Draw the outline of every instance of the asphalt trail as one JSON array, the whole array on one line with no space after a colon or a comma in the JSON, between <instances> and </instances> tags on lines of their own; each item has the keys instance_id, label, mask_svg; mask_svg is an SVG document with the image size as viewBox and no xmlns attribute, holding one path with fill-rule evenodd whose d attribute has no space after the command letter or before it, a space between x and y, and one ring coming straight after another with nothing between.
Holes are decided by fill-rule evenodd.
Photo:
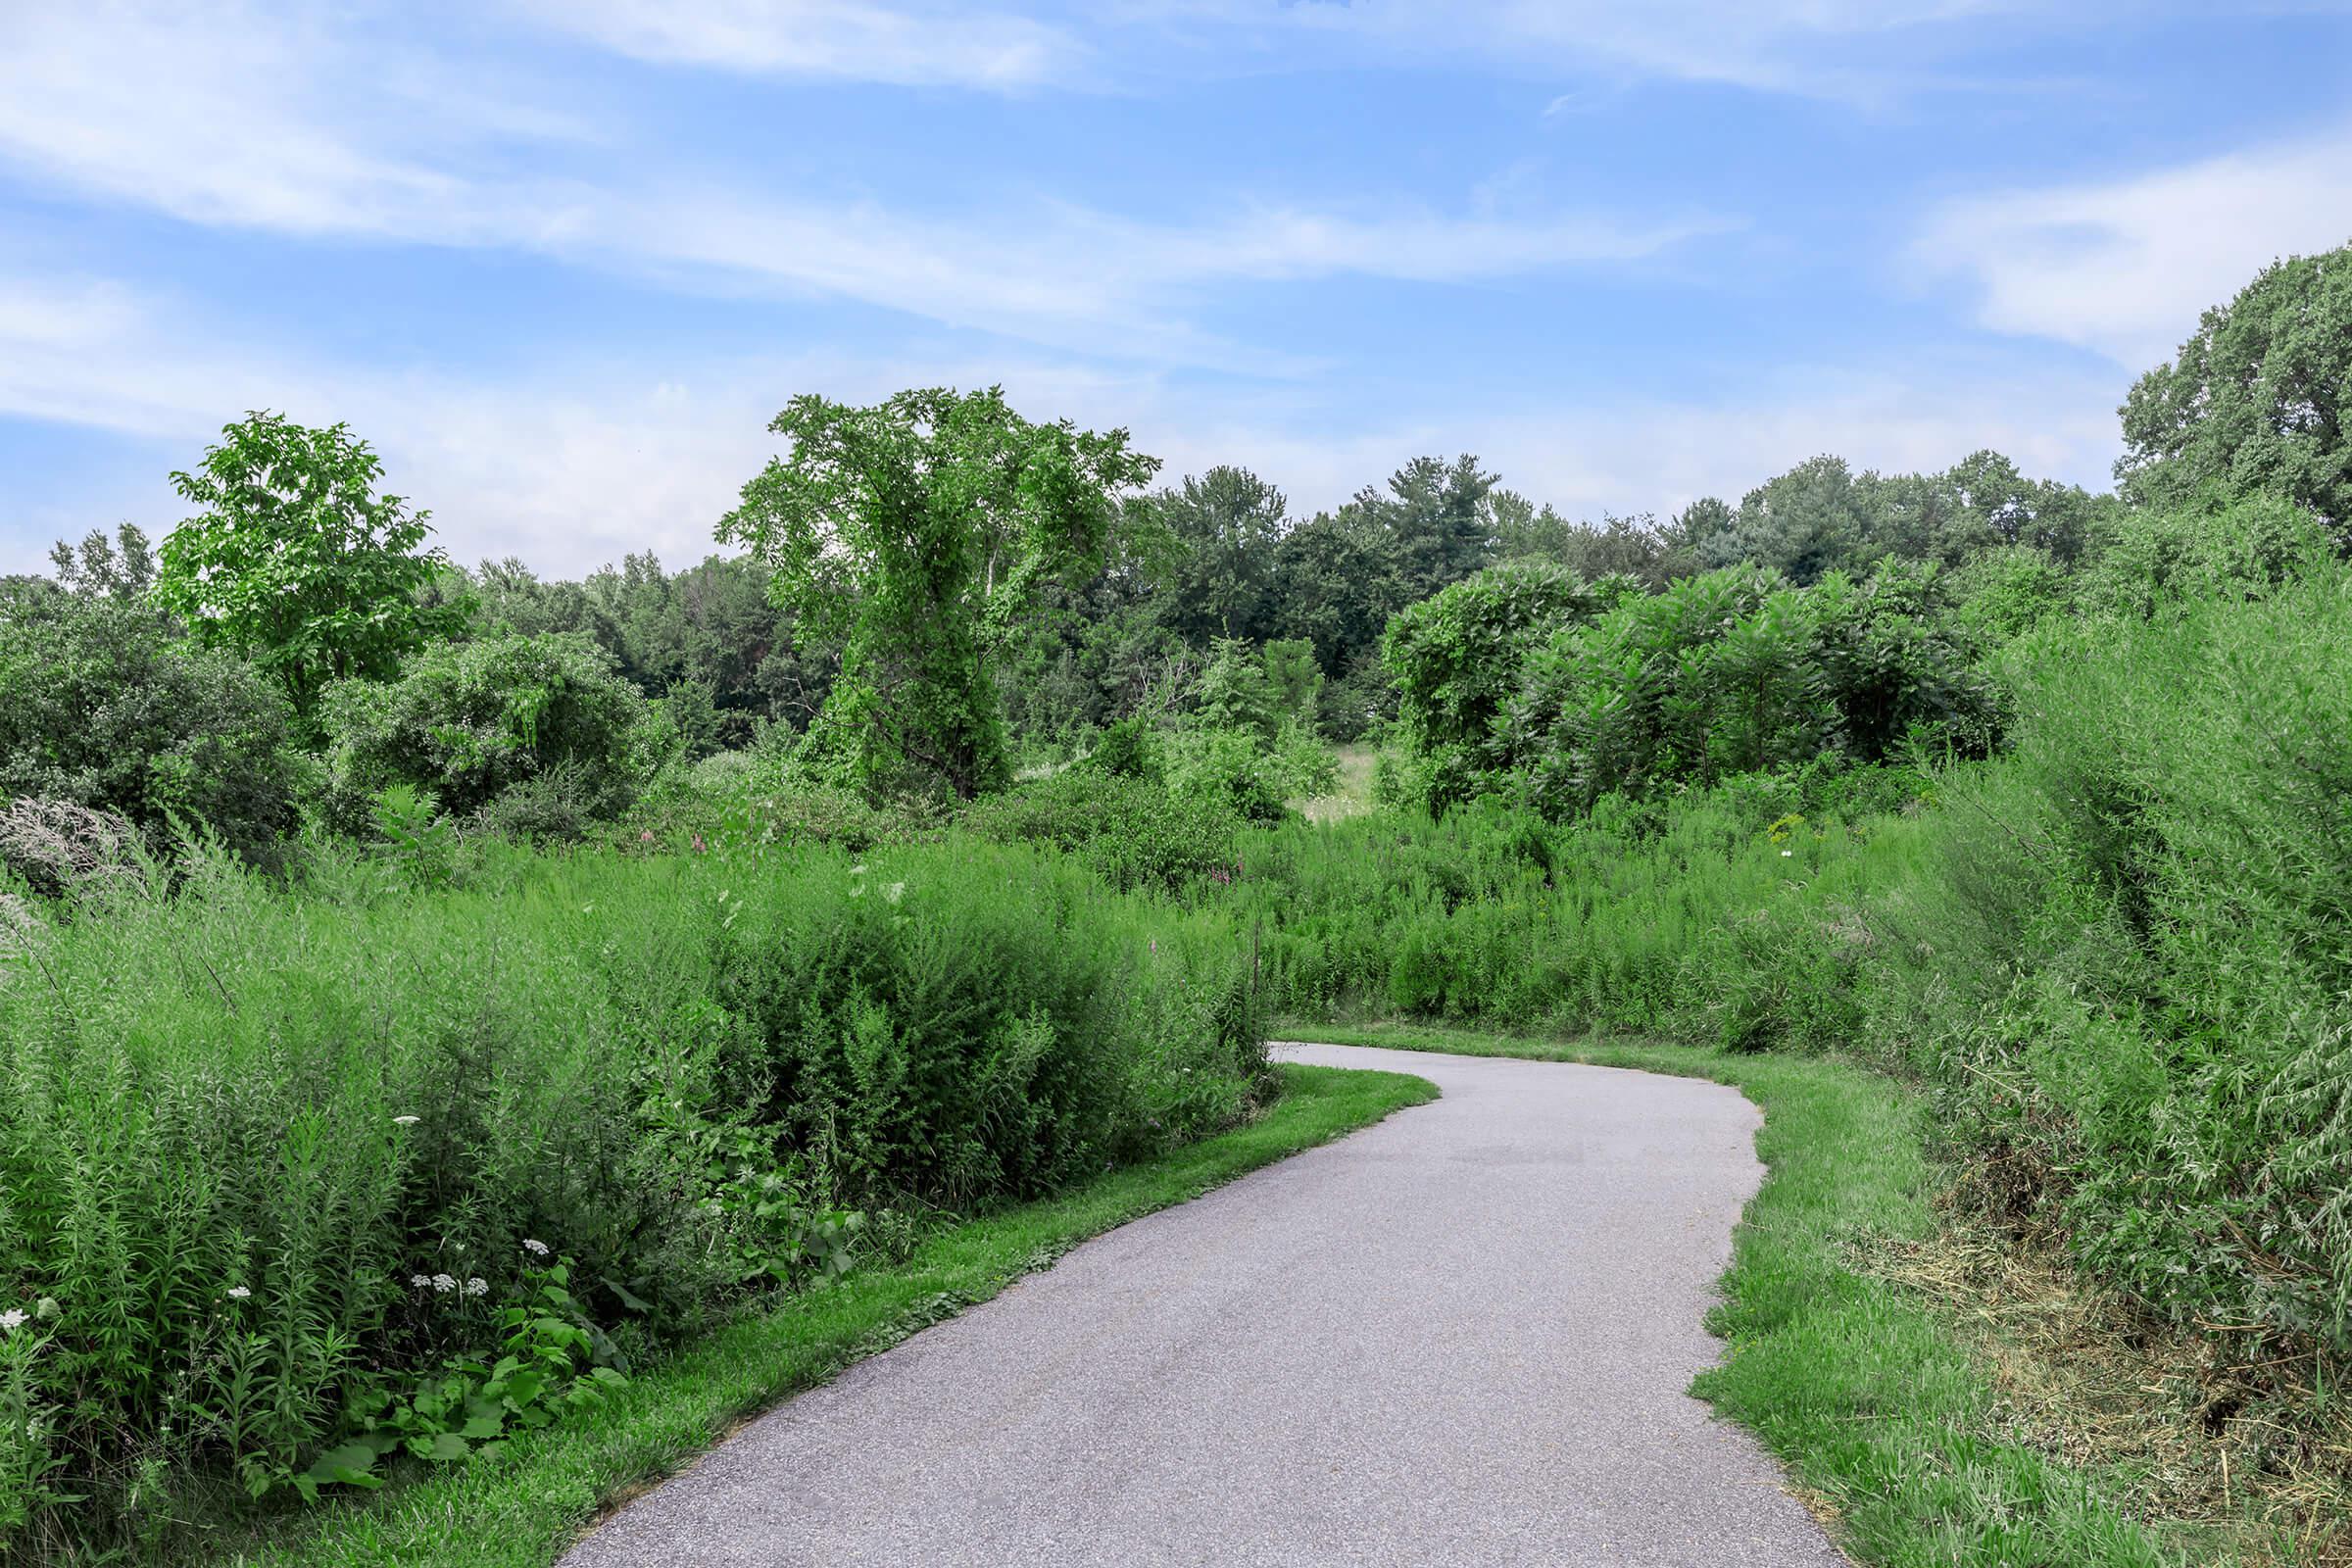
<instances>
[{"instance_id":1,"label":"asphalt trail","mask_svg":"<svg viewBox=\"0 0 2352 1568\"><path fill-rule=\"evenodd\" d=\"M1751 1147L1759 1113L1734 1090L1700 1081L1551 1063L1304 1045L1280 1049L1288 1059L1413 1072L1439 1083L1444 1099L1105 1235L1005 1292L778 1408L604 1524L564 1560L572 1568L661 1564L924 1568L1028 1565L1540 1565L1554 1568L1834 1568L1844 1563L1755 1445L1683 1391L1722 1350L1701 1326L1739 1211L1763 1176Z\"/></svg>"}]
</instances>

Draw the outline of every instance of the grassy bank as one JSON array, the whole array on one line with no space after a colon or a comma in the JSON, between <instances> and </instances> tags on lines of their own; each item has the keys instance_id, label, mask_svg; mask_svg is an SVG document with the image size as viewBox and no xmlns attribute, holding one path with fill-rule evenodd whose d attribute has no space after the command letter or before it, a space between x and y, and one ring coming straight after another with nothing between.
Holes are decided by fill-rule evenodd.
<instances>
[{"instance_id":1,"label":"grassy bank","mask_svg":"<svg viewBox=\"0 0 2352 1568\"><path fill-rule=\"evenodd\" d=\"M1833 1059L1636 1044L1544 1041L1444 1028L1289 1024L1276 1037L1463 1054L1580 1061L1710 1078L1741 1089L1766 1112L1757 1148L1770 1172L1737 1233L1736 1253L1712 1326L1728 1343L1724 1363L1702 1375L1693 1391L1759 1436L1860 1560L1886 1568L2178 1568L2245 1561L2210 1528L2153 1529L2139 1522L2132 1478L2112 1470L2079 1467L2017 1436L2017 1413L1953 1308L1870 1265L1886 1248L1932 1243L1942 1221L1932 1199L1950 1178L1928 1154L1923 1107L1881 1075Z\"/></svg>"},{"instance_id":2,"label":"grassy bank","mask_svg":"<svg viewBox=\"0 0 2352 1568\"><path fill-rule=\"evenodd\" d=\"M350 1568L398 1562L405 1568L536 1568L552 1561L600 1509L696 1455L743 1419L998 1292L1084 1240L1431 1098L1436 1092L1426 1081L1401 1075L1283 1067L1284 1094L1264 1116L1244 1126L1086 1184L1072 1193L955 1226L922 1246L899 1265L852 1273L833 1288L793 1297L775 1311L734 1324L648 1371L597 1411L516 1442L504 1461L448 1469L377 1499L300 1520L275 1539L218 1544L189 1560L283 1568Z\"/></svg>"}]
</instances>

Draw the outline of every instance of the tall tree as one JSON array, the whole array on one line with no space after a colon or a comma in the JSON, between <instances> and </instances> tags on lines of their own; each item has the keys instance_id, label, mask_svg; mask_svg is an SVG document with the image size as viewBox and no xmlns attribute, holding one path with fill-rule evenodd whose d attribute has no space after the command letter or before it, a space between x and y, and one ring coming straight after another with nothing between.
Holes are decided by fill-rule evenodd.
<instances>
[{"instance_id":1,"label":"tall tree","mask_svg":"<svg viewBox=\"0 0 2352 1568\"><path fill-rule=\"evenodd\" d=\"M965 798L1006 783L1010 769L991 660L1011 644L1046 583L1081 580L1099 564L1124 495L1150 480L1157 461L1130 451L1123 428L1102 434L1025 420L992 388L965 395L947 389L911 390L865 409L808 395L796 398L769 426L792 446L743 488L741 505L718 523L718 539L744 545L774 569L770 592L796 614L796 635L834 632L842 638L841 668L802 751L810 765L870 786L938 784Z\"/></svg>"},{"instance_id":2,"label":"tall tree","mask_svg":"<svg viewBox=\"0 0 2352 1568\"><path fill-rule=\"evenodd\" d=\"M2209 486L2230 497L2268 492L2303 504L2340 535L2352 534L2352 244L2321 255L2289 259L2267 268L2230 302L2208 310L2174 361L2151 369L2134 384L2121 410L2125 452L2114 469L2124 497L2135 505L2165 507L2186 501Z\"/></svg>"},{"instance_id":3,"label":"tall tree","mask_svg":"<svg viewBox=\"0 0 2352 1568\"><path fill-rule=\"evenodd\" d=\"M195 472L173 472L172 483L185 499L208 510L180 523L164 541L153 589L156 600L183 619L195 641L242 653L276 681L306 720L326 684L345 677L390 677L410 652L464 626L463 608L418 599L449 564L439 549L423 549L429 514L411 511L405 498L374 492L383 469L371 449L342 424L315 430L263 411L225 428Z\"/></svg>"},{"instance_id":4,"label":"tall tree","mask_svg":"<svg viewBox=\"0 0 2352 1568\"><path fill-rule=\"evenodd\" d=\"M1386 533L1394 542L1395 561L1412 599L1421 598L1483 567L1494 556L1493 515L1486 499L1497 481L1495 475L1482 471L1475 457L1464 453L1449 464L1434 457L1417 457L1391 477L1386 492L1367 486L1342 510L1355 514L1358 521Z\"/></svg>"},{"instance_id":5,"label":"tall tree","mask_svg":"<svg viewBox=\"0 0 2352 1568\"><path fill-rule=\"evenodd\" d=\"M1156 597L1161 621L1192 645L1202 648L1217 637L1260 639L1268 634L1276 547L1287 527L1284 494L1246 468L1219 466L1199 476L1187 476L1178 486L1157 491L1140 502L1167 531L1180 549Z\"/></svg>"}]
</instances>

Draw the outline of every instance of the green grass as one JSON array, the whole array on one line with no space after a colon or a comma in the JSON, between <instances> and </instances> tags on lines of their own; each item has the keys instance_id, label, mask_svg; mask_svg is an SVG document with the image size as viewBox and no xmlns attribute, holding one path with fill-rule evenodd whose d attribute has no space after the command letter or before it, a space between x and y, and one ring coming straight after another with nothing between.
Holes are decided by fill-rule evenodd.
<instances>
[{"instance_id":1,"label":"green grass","mask_svg":"<svg viewBox=\"0 0 2352 1568\"><path fill-rule=\"evenodd\" d=\"M290 1568L397 1564L404 1568L535 1568L553 1561L602 1507L671 1471L723 1436L733 1424L996 1293L1091 1237L1435 1097L1435 1087L1417 1077L1289 1065L1282 1098L1257 1121L1094 1181L1066 1195L955 1226L922 1246L903 1264L854 1273L833 1289L793 1297L771 1312L736 1323L648 1370L598 1412L518 1440L503 1460L438 1473L281 1528L276 1539L216 1544L186 1559Z\"/></svg>"},{"instance_id":2,"label":"green grass","mask_svg":"<svg viewBox=\"0 0 2352 1568\"><path fill-rule=\"evenodd\" d=\"M2003 1436L2003 1410L1988 1379L1931 1303L1909 1288L1857 1271L1857 1250L1872 1239L1924 1239L1936 1224L1929 1200L1940 1179L1926 1151L1922 1107L1888 1078L1838 1060L1795 1055L1737 1055L1688 1047L1522 1039L1438 1028L1290 1025L1275 1038L1584 1062L1703 1077L1738 1087L1765 1111L1757 1151L1770 1172L1736 1233L1736 1255L1710 1327L1728 1342L1724 1363L1698 1378L1692 1391L1757 1435L1834 1524L1843 1546L1863 1562L1894 1568L2164 1568L2190 1560L2123 1513L2099 1479Z\"/></svg>"}]
</instances>

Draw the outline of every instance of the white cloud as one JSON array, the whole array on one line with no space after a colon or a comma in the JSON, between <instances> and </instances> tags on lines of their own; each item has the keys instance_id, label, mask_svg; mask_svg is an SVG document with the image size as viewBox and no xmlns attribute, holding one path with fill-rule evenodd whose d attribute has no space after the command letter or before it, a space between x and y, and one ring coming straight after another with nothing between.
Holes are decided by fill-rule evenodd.
<instances>
[{"instance_id":1,"label":"white cloud","mask_svg":"<svg viewBox=\"0 0 2352 1568\"><path fill-rule=\"evenodd\" d=\"M592 175L560 172L545 144L588 137L586 113L417 51L395 34L297 11L275 19L238 9L159 19L138 8L30 7L0 33L0 157L56 185L202 223L290 233L528 251L701 288L763 288L851 298L947 324L1135 359L1271 370L1294 368L1266 353L1217 341L1184 319L1200 286L1233 279L1297 280L1351 273L1443 283L1642 258L1724 224L1690 214L1640 220L1536 211L1452 213L1392 204L1367 217L1344 207L1241 200L1208 217L1149 221L1075 206L996 198L976 213L913 213L707 181L657 145L596 158ZM835 20L865 10L837 6L776 10Z\"/></svg>"},{"instance_id":2,"label":"white cloud","mask_svg":"<svg viewBox=\"0 0 2352 1568\"><path fill-rule=\"evenodd\" d=\"M1066 80L1085 69L1090 50L1068 30L1024 17L933 6L884 6L853 0L705 0L690 6L658 0L516 0L520 10L547 25L581 35L612 52L651 62L710 67L737 73L852 79L905 85L951 85L1005 90Z\"/></svg>"},{"instance_id":3,"label":"white cloud","mask_svg":"<svg viewBox=\"0 0 2352 1568\"><path fill-rule=\"evenodd\" d=\"M192 461L220 424L250 407L273 407L309 423L346 419L378 446L391 487L433 511L441 542L463 561L514 553L546 572L574 574L647 548L675 564L710 551L710 527L776 445L764 425L792 393L807 390L866 402L907 385L1002 383L1031 417L1070 417L1090 427L1129 426L1140 449L1166 460L1165 479L1226 462L1250 465L1285 490L1299 515L1337 504L1419 453L1476 452L1513 487L1575 515L1674 510L1708 492L1730 498L1820 451L1891 471L1941 468L1982 445L2005 450L2029 471L2099 485L2113 453L2119 380L1966 371L1902 375L1826 365L1744 382L1714 401L1566 401L1458 408L1366 421L1316 383L1212 383L1045 357L976 359L962 349L915 343L873 355L821 351L729 359L549 366L503 377L333 366L202 334L171 300L143 299L101 281L28 287L0 278L0 411L138 436L155 464L150 485L126 488L84 522L57 522L51 510L0 548L0 570L34 568L51 532L76 533L122 514L160 530L181 515L163 475Z\"/></svg>"},{"instance_id":4,"label":"white cloud","mask_svg":"<svg viewBox=\"0 0 2352 1568\"><path fill-rule=\"evenodd\" d=\"M2136 371L2170 357L2208 307L2226 302L2263 267L2281 256L2335 248L2352 239L2352 124L2328 134L2227 155L2126 178L1971 197L1946 203L1930 217L1914 252L1926 269L1963 274L1978 292L1977 319L1996 331L2046 337L2094 350Z\"/></svg>"},{"instance_id":5,"label":"white cloud","mask_svg":"<svg viewBox=\"0 0 2352 1568\"><path fill-rule=\"evenodd\" d=\"M1469 58L1519 74L1596 74L1615 85L1653 80L1730 85L1758 91L1865 102L1881 102L1910 90L1980 85L1950 70L1948 63L2014 31L2082 23L2085 0L1301 0L1272 7L1255 0L1132 0L1113 13L1132 25L1154 24L1196 70L1237 52L1262 66L1324 56L1407 62ZM1578 105L1581 93L1553 98L1547 114Z\"/></svg>"}]
</instances>

